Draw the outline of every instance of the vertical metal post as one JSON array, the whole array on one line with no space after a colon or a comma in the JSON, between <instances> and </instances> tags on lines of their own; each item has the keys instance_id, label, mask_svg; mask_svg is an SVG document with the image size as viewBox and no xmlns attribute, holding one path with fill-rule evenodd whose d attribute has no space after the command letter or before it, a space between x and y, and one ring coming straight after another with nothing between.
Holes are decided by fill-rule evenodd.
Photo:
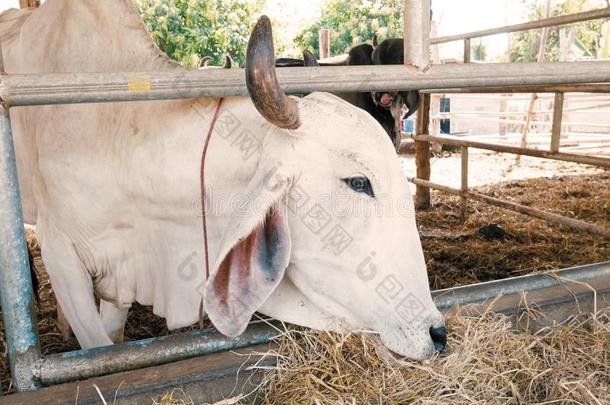
<instances>
[{"instance_id":1,"label":"vertical metal post","mask_svg":"<svg viewBox=\"0 0 610 405\"><path fill-rule=\"evenodd\" d=\"M464 63L470 63L471 61L471 39L469 38L465 38L464 41L464 55L463 57Z\"/></svg>"},{"instance_id":2,"label":"vertical metal post","mask_svg":"<svg viewBox=\"0 0 610 405\"><path fill-rule=\"evenodd\" d=\"M551 153L556 153L559 151L561 134L563 114L564 100L564 93L560 92L556 92L554 97L553 118L550 149Z\"/></svg>"},{"instance_id":3,"label":"vertical metal post","mask_svg":"<svg viewBox=\"0 0 610 405\"><path fill-rule=\"evenodd\" d=\"M430 158L430 143L423 141L415 141L416 178L426 180L430 180L431 171ZM422 101L417 114L417 120L416 135L428 134L429 130L430 114L430 94L422 94ZM430 189L420 185L416 185L415 206L416 209L429 209L431 204L430 193Z\"/></svg>"},{"instance_id":4,"label":"vertical metal post","mask_svg":"<svg viewBox=\"0 0 610 405\"><path fill-rule=\"evenodd\" d=\"M423 71L429 66L430 60L430 22L431 18L430 9L431 0L404 0L404 64L413 67Z\"/></svg>"},{"instance_id":5,"label":"vertical metal post","mask_svg":"<svg viewBox=\"0 0 610 405\"><path fill-rule=\"evenodd\" d=\"M461 214L462 218L466 218L467 212L467 198L464 194L468 192L468 171L469 155L469 151L468 147L463 146L461 149L461 190L463 194L461 198Z\"/></svg>"},{"instance_id":6,"label":"vertical metal post","mask_svg":"<svg viewBox=\"0 0 610 405\"><path fill-rule=\"evenodd\" d=\"M35 313L35 309L24 227L17 172L15 152L13 142L9 112L4 105L0 104L0 301L5 329L5 337L13 382L17 391L26 391L38 389L38 385L33 376L33 366L40 358L40 348ZM0 47L0 73L4 72L1 45Z\"/></svg>"}]
</instances>

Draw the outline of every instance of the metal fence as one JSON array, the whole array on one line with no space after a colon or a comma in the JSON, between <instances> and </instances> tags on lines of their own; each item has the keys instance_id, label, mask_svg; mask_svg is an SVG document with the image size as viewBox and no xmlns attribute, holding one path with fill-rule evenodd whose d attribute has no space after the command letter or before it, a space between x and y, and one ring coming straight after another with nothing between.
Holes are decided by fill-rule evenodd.
<instances>
[{"instance_id":1,"label":"metal fence","mask_svg":"<svg viewBox=\"0 0 610 405\"><path fill-rule=\"evenodd\" d=\"M564 104L564 93L569 92L608 92L610 88L605 83L597 83L593 80L587 84L570 80L567 76L563 76L567 81L559 86L540 86L530 82L517 85L484 87L468 86L467 92L522 92L526 93L537 92L554 92L553 115L551 130L551 138L548 150L542 150L472 141L450 136L429 136L430 112L430 94L437 93L459 92L463 89L447 89L443 90L429 89L424 97L424 103L418 114L418 132L410 137L416 142L416 155L417 177L408 179L416 185L416 208L425 209L430 207L430 189L434 189L462 197L462 213L466 214L466 199L472 199L492 205L584 231L590 232L606 237L610 237L610 229L586 222L539 210L509 201L491 197L470 191L468 185L468 165L469 147L505 153L593 165L606 168L610 168L610 159L606 158L586 155L560 152L560 140L562 131ZM450 36L434 38L430 42L435 44L464 40L464 67L477 71L478 64L470 64L470 40L477 37L544 28L610 17L610 7L569 15L543 19L526 23ZM430 182L430 142L457 146L461 146L461 189L453 188ZM583 64L574 62L562 63L536 63L541 69L562 64L566 72ZM505 69L503 64L484 65L484 66ZM513 68L527 64L509 64ZM590 62L594 64L605 62Z\"/></svg>"},{"instance_id":2,"label":"metal fence","mask_svg":"<svg viewBox=\"0 0 610 405\"><path fill-rule=\"evenodd\" d=\"M26 248L14 150L8 108L15 106L75 103L106 102L209 97L242 96L247 94L243 69L163 73L159 72L122 72L93 74L0 75L0 233L2 237L0 248L0 302L2 306L11 371L16 391L36 390L39 386L157 364L219 350L225 350L264 341L276 330L270 326L256 324L240 338L230 339L208 331L174 337L168 337L58 355L42 356L35 321L32 289ZM429 65L430 0L405 0L405 66L309 68L288 68L278 71L279 81L286 92L300 93L314 91L353 91L426 89L431 90L477 88L495 91L501 86L515 88L526 86L559 86L567 92L577 84L587 85L610 82L610 62L549 63L542 66L536 63L492 65ZM418 202L421 207L421 196L429 178L429 139L426 132L429 102L421 109L418 135L416 135L418 170ZM555 18L552 25L584 20L568 16ZM610 8L589 14L586 19L610 16ZM460 196L475 198L467 189L467 180L465 176ZM552 150L548 153L557 159L566 160L567 156ZM463 144L466 158L462 160L467 167L467 147L482 146ZM586 163L607 165L606 161L593 160ZM467 34L457 39L468 39L480 33ZM447 142L451 140L438 138L434 141ZM0 59L0 73L5 71ZM439 38L431 42L453 39ZM527 28L537 28L528 23Z\"/></svg>"}]
</instances>

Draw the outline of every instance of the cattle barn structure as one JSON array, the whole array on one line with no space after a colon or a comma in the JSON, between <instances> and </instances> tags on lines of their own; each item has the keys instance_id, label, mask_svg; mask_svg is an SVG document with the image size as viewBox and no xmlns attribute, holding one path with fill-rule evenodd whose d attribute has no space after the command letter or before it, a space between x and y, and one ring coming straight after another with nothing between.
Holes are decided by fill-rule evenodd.
<instances>
[{"instance_id":1,"label":"cattle barn structure","mask_svg":"<svg viewBox=\"0 0 610 405\"><path fill-rule=\"evenodd\" d=\"M278 333L272 324L255 320L239 338L227 338L213 330L204 330L86 350L42 356L33 311L33 296L9 112L13 107L79 103L128 102L247 95L244 69L216 69L182 72L132 72L13 75L5 73L0 52L0 279L0 302L2 306L11 372L17 394L4 398L8 404L74 398L76 380L92 379L96 387L115 387L107 399L111 402L115 393L122 400L183 387L197 403L219 400L237 390L247 392L256 381L256 374L243 368L245 358L228 352L243 354L264 350L264 344ZM315 91L341 92L346 91L421 90L424 96L418 116L416 133L411 137L415 141L417 177L409 180L417 185L416 206L422 209L430 205L430 188L461 196L465 204L471 199L609 237L610 230L591 224L472 192L468 187L468 150L474 148L610 168L610 158L561 152L559 147L564 94L572 92L610 93L610 61L503 64L469 64L471 39L493 34L535 29L610 17L610 7L577 14L550 18L516 25L446 37L430 38L430 0L404 0L405 66L361 66L322 68L286 68L277 71L279 83L286 93L300 94ZM503 93L547 92L555 94L551 143L546 151L465 140L450 135L434 136L429 135L430 94L452 92ZM554 272L558 277L534 275L434 292L435 303L440 310L448 310L456 305L482 302L502 294L501 305L511 314L524 290L530 300L546 310L557 320L566 319L576 308L589 309L610 301L610 266L610 262ZM430 182L431 142L461 147L462 159L462 188L455 189ZM464 64L430 65L430 45L451 41L464 41ZM98 395L91 387L83 388L78 395L82 402L95 401ZM179 371L167 364L180 361ZM568 284L573 288L569 290L560 287Z\"/></svg>"}]
</instances>

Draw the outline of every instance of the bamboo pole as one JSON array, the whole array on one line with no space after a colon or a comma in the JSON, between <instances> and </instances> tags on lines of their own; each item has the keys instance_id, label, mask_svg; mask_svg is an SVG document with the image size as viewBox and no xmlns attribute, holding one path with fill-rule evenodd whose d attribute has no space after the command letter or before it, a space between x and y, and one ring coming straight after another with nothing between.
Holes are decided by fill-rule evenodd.
<instances>
[{"instance_id":1,"label":"bamboo pole","mask_svg":"<svg viewBox=\"0 0 610 405\"><path fill-rule=\"evenodd\" d=\"M478 201L519 213L545 220L551 223L563 225L582 231L584 231L610 238L610 229L583 221L543 211L512 202L469 191L464 191L425 180L416 178L409 178L409 181L415 184L419 187L425 187L445 192L451 194Z\"/></svg>"}]
</instances>

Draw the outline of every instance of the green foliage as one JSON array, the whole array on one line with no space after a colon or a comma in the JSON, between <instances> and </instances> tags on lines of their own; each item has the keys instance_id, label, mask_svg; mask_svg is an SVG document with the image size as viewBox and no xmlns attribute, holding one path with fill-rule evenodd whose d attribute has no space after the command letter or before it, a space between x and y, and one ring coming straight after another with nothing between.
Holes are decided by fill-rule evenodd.
<instances>
[{"instance_id":1,"label":"green foliage","mask_svg":"<svg viewBox=\"0 0 610 405\"><path fill-rule=\"evenodd\" d=\"M542 30L538 29L518 33L514 35L514 39L510 51L512 62L534 62L537 60L539 44ZM600 39L602 35L602 28L603 20L594 20L576 24L576 39L595 57L600 44ZM576 13L598 6L602 6L606 3L592 2L588 0L566 0L560 3L552 5L550 17ZM561 29L569 26L549 27L545 50L545 61L559 61L560 56L559 39ZM537 0L521 0L527 4L530 11L528 17L530 21L546 18L545 4L539 5Z\"/></svg>"},{"instance_id":2,"label":"green foliage","mask_svg":"<svg viewBox=\"0 0 610 405\"><path fill-rule=\"evenodd\" d=\"M331 30L331 55L337 55L345 53L353 46L365 42L370 42L376 33L380 42L384 39L394 37L402 37L403 27L402 9L403 5L403 0L327 0L320 20L304 30L297 36L295 41L303 48L319 53L319 30L323 28Z\"/></svg>"},{"instance_id":3,"label":"green foliage","mask_svg":"<svg viewBox=\"0 0 610 405\"><path fill-rule=\"evenodd\" d=\"M472 59L476 61L485 61L487 56L487 48L485 44L481 42L472 46Z\"/></svg>"},{"instance_id":4,"label":"green foliage","mask_svg":"<svg viewBox=\"0 0 610 405\"><path fill-rule=\"evenodd\" d=\"M224 54L229 54L238 65L243 65L248 38L264 4L264 0L134 0L154 40L163 51L171 58L189 68L195 68L202 57L208 55L214 58L213 64L220 65Z\"/></svg>"}]
</instances>

